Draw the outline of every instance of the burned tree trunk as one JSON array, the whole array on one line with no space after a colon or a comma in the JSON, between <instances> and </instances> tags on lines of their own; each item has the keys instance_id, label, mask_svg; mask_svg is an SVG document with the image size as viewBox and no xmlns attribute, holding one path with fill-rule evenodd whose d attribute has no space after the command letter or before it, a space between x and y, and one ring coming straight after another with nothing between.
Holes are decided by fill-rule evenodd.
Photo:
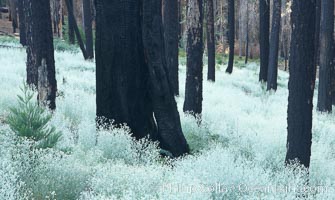
<instances>
[{"instance_id":1,"label":"burned tree trunk","mask_svg":"<svg viewBox=\"0 0 335 200\"><path fill-rule=\"evenodd\" d=\"M234 0L228 0L228 27L229 53L229 57L228 66L225 72L231 74L233 70L234 61L234 57L235 39L235 4Z\"/></svg>"},{"instance_id":2,"label":"burned tree trunk","mask_svg":"<svg viewBox=\"0 0 335 200\"><path fill-rule=\"evenodd\" d=\"M89 58L86 50L82 39L80 34L78 26L76 21L75 18L73 11L73 6L72 8L71 0L65 0L67 7L69 12L68 13L69 20L72 25L80 48L82 52L83 56L85 60Z\"/></svg>"},{"instance_id":3,"label":"burned tree trunk","mask_svg":"<svg viewBox=\"0 0 335 200\"><path fill-rule=\"evenodd\" d=\"M166 54L167 64L169 71L170 79L172 84L173 90L175 95L179 95L179 91L178 64L179 66L178 59L178 36L179 32L178 11L178 0L163 0L163 22L164 26L165 46L165 50Z\"/></svg>"},{"instance_id":4,"label":"burned tree trunk","mask_svg":"<svg viewBox=\"0 0 335 200\"><path fill-rule=\"evenodd\" d=\"M321 16L320 39L320 62L319 77L318 100L317 107L318 111L325 112L332 112L332 78L333 74L332 74L334 66L334 54L333 49L334 41L333 37L334 29L334 0L323 0L321 4Z\"/></svg>"},{"instance_id":5,"label":"burned tree trunk","mask_svg":"<svg viewBox=\"0 0 335 200\"><path fill-rule=\"evenodd\" d=\"M25 10L24 3L25 0L19 0L18 3L18 11L19 21L20 37L20 43L24 46L26 46L26 22L24 8Z\"/></svg>"},{"instance_id":6,"label":"burned tree trunk","mask_svg":"<svg viewBox=\"0 0 335 200\"><path fill-rule=\"evenodd\" d=\"M71 20L70 13L73 13L74 12L73 7L73 0L68 0L70 2L67 3L71 6L69 7L67 4L68 18L68 33L69 41L71 44L75 44L75 33L73 21ZM66 1L68 1L66 0L64 0Z\"/></svg>"},{"instance_id":7,"label":"burned tree trunk","mask_svg":"<svg viewBox=\"0 0 335 200\"><path fill-rule=\"evenodd\" d=\"M291 15L292 19L292 35L290 56L289 71L290 75L289 80L288 119L287 153L285 161L288 165L296 160L308 168L310 164L312 137L312 117L313 99L315 83L315 69L314 65L315 61L315 34L316 8L315 10L316 0L305 1L307 0L294 0L292 3L292 11Z\"/></svg>"},{"instance_id":8,"label":"burned tree trunk","mask_svg":"<svg viewBox=\"0 0 335 200\"><path fill-rule=\"evenodd\" d=\"M180 118L177 108L176 102L174 98L173 89L170 83L164 50L164 42L162 21L160 7L161 9L161 1L153 0L147 0L143 2L143 10L142 35L144 47L144 53L148 68L151 82L151 97L153 104L153 109L158 128L158 139L160 142L162 148L170 151L175 156L179 156L188 151L188 145L181 129Z\"/></svg>"},{"instance_id":9,"label":"burned tree trunk","mask_svg":"<svg viewBox=\"0 0 335 200\"><path fill-rule=\"evenodd\" d=\"M214 22L214 9L213 0L208 0L207 3L207 13L206 11L207 17L206 16L207 22L207 41L208 61L208 73L207 78L210 82L211 81L215 82L215 41Z\"/></svg>"},{"instance_id":10,"label":"burned tree trunk","mask_svg":"<svg viewBox=\"0 0 335 200\"><path fill-rule=\"evenodd\" d=\"M13 33L16 33L16 30L18 27L17 12L16 7L17 9L17 4L16 0L10 0L10 11L12 23Z\"/></svg>"},{"instance_id":11,"label":"burned tree trunk","mask_svg":"<svg viewBox=\"0 0 335 200\"><path fill-rule=\"evenodd\" d=\"M270 4L269 0L260 0L259 4L260 10L259 8L260 26L260 36L259 40L260 44L260 66L259 81L262 82L266 82L267 80L268 73L269 59L269 41L270 21Z\"/></svg>"},{"instance_id":12,"label":"burned tree trunk","mask_svg":"<svg viewBox=\"0 0 335 200\"><path fill-rule=\"evenodd\" d=\"M246 41L245 56L245 64L249 63L248 62L249 54L249 30L250 32L249 27L249 2L246 2L247 8L247 12L246 12L247 14L246 19L247 17L246 22Z\"/></svg>"},{"instance_id":13,"label":"burned tree trunk","mask_svg":"<svg viewBox=\"0 0 335 200\"><path fill-rule=\"evenodd\" d=\"M149 134L152 139L160 141L161 147L169 151L175 156L179 156L188 151L187 144L181 130L180 121L178 112L172 89L170 84L165 54L161 10L161 2L154 0L144 2L133 0L127 2L103 0L96 0L96 95L98 126L104 126L112 123L117 125L126 123L130 128L133 135L137 138L143 138Z\"/></svg>"},{"instance_id":14,"label":"burned tree trunk","mask_svg":"<svg viewBox=\"0 0 335 200\"><path fill-rule=\"evenodd\" d=\"M187 66L186 79L185 98L183 110L185 112L190 112L193 114L201 114L202 110L202 104L203 96L202 98L203 78L203 9L202 0L189 0L188 8L187 25Z\"/></svg>"},{"instance_id":15,"label":"burned tree trunk","mask_svg":"<svg viewBox=\"0 0 335 200\"><path fill-rule=\"evenodd\" d=\"M268 69L267 86L267 90L277 90L277 86L278 66L278 58L279 42L279 38L281 22L281 0L275 0L273 3L273 7L272 24L270 41L269 62Z\"/></svg>"},{"instance_id":16,"label":"burned tree trunk","mask_svg":"<svg viewBox=\"0 0 335 200\"><path fill-rule=\"evenodd\" d=\"M51 1L52 5L51 7L52 9L52 21L54 29L54 34L58 36L56 37L62 38L62 4L62 0L53 0Z\"/></svg>"},{"instance_id":17,"label":"burned tree trunk","mask_svg":"<svg viewBox=\"0 0 335 200\"><path fill-rule=\"evenodd\" d=\"M86 44L86 50L88 59L90 59L94 58L93 45L93 38L92 25L92 21L91 4L91 0L83 0L84 21L85 32Z\"/></svg>"},{"instance_id":18,"label":"burned tree trunk","mask_svg":"<svg viewBox=\"0 0 335 200\"><path fill-rule=\"evenodd\" d=\"M40 104L44 105L48 105L50 109L54 110L56 106L55 102L57 86L55 75L55 66L54 55L53 38L50 9L50 1L45 1L25 0L26 6L27 15L26 16L28 37L27 44L27 83L36 87L38 91L38 99Z\"/></svg>"}]
</instances>

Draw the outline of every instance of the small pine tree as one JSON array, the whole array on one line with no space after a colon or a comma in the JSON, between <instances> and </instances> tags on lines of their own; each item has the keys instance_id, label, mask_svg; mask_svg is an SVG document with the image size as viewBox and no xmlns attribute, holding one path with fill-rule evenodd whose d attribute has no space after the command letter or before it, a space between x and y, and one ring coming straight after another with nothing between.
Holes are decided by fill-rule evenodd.
<instances>
[{"instance_id":1,"label":"small pine tree","mask_svg":"<svg viewBox=\"0 0 335 200\"><path fill-rule=\"evenodd\" d=\"M37 102L33 100L34 94L29 88L26 84L21 89L23 95L18 95L18 105L10 108L10 114L6 120L9 125L11 129L16 135L20 139L27 139L34 142L34 148L40 149L53 148L57 143L60 139L61 133L56 131L56 127L48 125L53 115L47 112L46 108L38 106Z\"/></svg>"}]
</instances>

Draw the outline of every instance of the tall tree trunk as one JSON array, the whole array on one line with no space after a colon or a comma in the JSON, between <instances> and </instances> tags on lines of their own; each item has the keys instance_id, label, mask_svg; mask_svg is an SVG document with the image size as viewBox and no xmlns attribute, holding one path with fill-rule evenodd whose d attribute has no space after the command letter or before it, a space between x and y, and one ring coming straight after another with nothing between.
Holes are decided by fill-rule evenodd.
<instances>
[{"instance_id":1,"label":"tall tree trunk","mask_svg":"<svg viewBox=\"0 0 335 200\"><path fill-rule=\"evenodd\" d=\"M303 165L308 168L310 164L312 137L312 118L313 98L315 83L315 69L314 65L315 61L315 43L316 0L293 0L292 5L292 11L291 15L293 28L292 35L290 56L289 71L290 75L289 80L288 117L288 125L287 152L285 162L289 164L294 161L297 160Z\"/></svg>"},{"instance_id":2,"label":"tall tree trunk","mask_svg":"<svg viewBox=\"0 0 335 200\"><path fill-rule=\"evenodd\" d=\"M260 0L259 4L260 10L259 8L260 26L260 36L259 40L260 44L260 66L259 81L262 82L266 82L267 80L268 73L269 59L269 41L270 21L270 1L268 0Z\"/></svg>"},{"instance_id":3,"label":"tall tree trunk","mask_svg":"<svg viewBox=\"0 0 335 200\"><path fill-rule=\"evenodd\" d=\"M24 46L26 46L26 22L24 8L25 10L24 3L25 0L19 0L18 3L18 10L19 20L20 36L20 43Z\"/></svg>"},{"instance_id":4,"label":"tall tree trunk","mask_svg":"<svg viewBox=\"0 0 335 200\"><path fill-rule=\"evenodd\" d=\"M315 31L315 66L317 72L317 68L320 63L320 36L321 18L321 0L316 0L316 14Z\"/></svg>"},{"instance_id":5,"label":"tall tree trunk","mask_svg":"<svg viewBox=\"0 0 335 200\"><path fill-rule=\"evenodd\" d=\"M234 58L235 39L235 4L234 0L228 0L228 25L229 49L229 57L228 66L225 72L231 74L233 70Z\"/></svg>"},{"instance_id":6,"label":"tall tree trunk","mask_svg":"<svg viewBox=\"0 0 335 200\"><path fill-rule=\"evenodd\" d=\"M50 2L48 1L25 0L25 4L27 15L26 14L27 28L27 83L36 87L38 91L38 99L40 104L44 105L48 105L50 109L54 110L57 107L55 102L57 86L55 74L55 64L54 57L53 36L50 9Z\"/></svg>"},{"instance_id":7,"label":"tall tree trunk","mask_svg":"<svg viewBox=\"0 0 335 200\"><path fill-rule=\"evenodd\" d=\"M214 11L213 0L208 0L207 3L207 27L207 41L208 61L208 72L207 79L214 82L215 80L215 42L214 23Z\"/></svg>"},{"instance_id":8,"label":"tall tree trunk","mask_svg":"<svg viewBox=\"0 0 335 200\"><path fill-rule=\"evenodd\" d=\"M203 0L190 0L188 1L187 32L187 68L186 77L185 100L183 110L185 112L190 112L193 114L201 114L202 110L202 104L203 96L202 98L203 78Z\"/></svg>"},{"instance_id":9,"label":"tall tree trunk","mask_svg":"<svg viewBox=\"0 0 335 200\"><path fill-rule=\"evenodd\" d=\"M84 20L85 35L86 41L86 50L88 59L90 59L94 58L93 41L92 22L91 4L91 0L83 0L83 4Z\"/></svg>"},{"instance_id":10,"label":"tall tree trunk","mask_svg":"<svg viewBox=\"0 0 335 200\"><path fill-rule=\"evenodd\" d=\"M52 20L54 27L54 33L58 36L56 37L62 38L62 5L62 0L52 0Z\"/></svg>"},{"instance_id":11,"label":"tall tree trunk","mask_svg":"<svg viewBox=\"0 0 335 200\"><path fill-rule=\"evenodd\" d=\"M75 32L73 23L70 18L72 18L69 16L71 15L69 14L74 12L73 7L73 0L69 0L69 3L71 6L70 5L71 9L70 11L68 6L67 8L68 10L67 9L68 13L68 33L69 41L71 44L75 44Z\"/></svg>"},{"instance_id":12,"label":"tall tree trunk","mask_svg":"<svg viewBox=\"0 0 335 200\"><path fill-rule=\"evenodd\" d=\"M320 64L319 77L318 100L317 107L318 111L325 112L332 112L332 78L333 74L332 74L334 66L333 60L334 58L333 46L334 42L333 36L334 30L334 0L322 0L321 7L321 16L320 39Z\"/></svg>"},{"instance_id":13,"label":"tall tree trunk","mask_svg":"<svg viewBox=\"0 0 335 200\"><path fill-rule=\"evenodd\" d=\"M142 138L149 134L152 139L158 139L162 148L168 150L175 156L179 156L188 151L188 147L185 139L182 133L179 116L176 103L174 99L173 91L170 84L165 54L161 9L161 2L156 0L142 1L133 0L125 2L120 1L96 0L96 97L98 125L103 126L107 124L113 123L117 125L126 123L130 128L133 135L137 138Z\"/></svg>"},{"instance_id":14,"label":"tall tree trunk","mask_svg":"<svg viewBox=\"0 0 335 200\"><path fill-rule=\"evenodd\" d=\"M17 4L16 0L10 0L10 10L12 23L13 33L16 33L16 29L18 28L17 11L16 9L17 5Z\"/></svg>"},{"instance_id":15,"label":"tall tree trunk","mask_svg":"<svg viewBox=\"0 0 335 200\"><path fill-rule=\"evenodd\" d=\"M70 21L69 21L72 25L75 33L76 35L77 41L82 52L83 56L85 60L89 58L86 50L82 39L80 34L79 30L75 17L74 13L72 12L73 10L73 8L71 4L71 0L65 0L67 6L69 13L68 11L68 16Z\"/></svg>"},{"instance_id":16,"label":"tall tree trunk","mask_svg":"<svg viewBox=\"0 0 335 200\"><path fill-rule=\"evenodd\" d=\"M178 58L178 35L179 31L178 14L178 0L163 0L163 21L164 27L165 45L165 49L167 64L169 70L169 74L172 85L173 90L175 95L179 95L179 88L178 67L179 63Z\"/></svg>"},{"instance_id":17,"label":"tall tree trunk","mask_svg":"<svg viewBox=\"0 0 335 200\"><path fill-rule=\"evenodd\" d=\"M246 41L245 56L245 64L249 63L248 62L249 52L249 2L246 2L247 6L246 19Z\"/></svg>"},{"instance_id":18,"label":"tall tree trunk","mask_svg":"<svg viewBox=\"0 0 335 200\"><path fill-rule=\"evenodd\" d=\"M271 30L269 58L268 74L267 81L267 90L277 90L277 86L278 66L278 60L279 40L280 33L281 19L281 0L274 0L273 5L272 26Z\"/></svg>"}]
</instances>

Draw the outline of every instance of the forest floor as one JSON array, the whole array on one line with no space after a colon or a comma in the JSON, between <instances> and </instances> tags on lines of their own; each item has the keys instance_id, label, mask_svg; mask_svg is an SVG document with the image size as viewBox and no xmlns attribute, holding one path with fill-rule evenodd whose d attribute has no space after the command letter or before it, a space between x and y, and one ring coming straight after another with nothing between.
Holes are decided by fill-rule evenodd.
<instances>
[{"instance_id":1,"label":"forest floor","mask_svg":"<svg viewBox=\"0 0 335 200\"><path fill-rule=\"evenodd\" d=\"M127 129L114 129L97 133L95 125L95 62L85 61L76 47L70 47L57 41L56 46L55 59L58 85L57 109L53 114L52 123L62 134L62 138L55 149L31 151L25 143L19 145L6 123L0 125L0 199L94 199L245 199L335 199L335 114L322 114L314 111L313 128L313 142L309 182L304 170L293 171L291 167L284 167L286 148L287 125L288 73L279 70L278 92L266 92L266 86L258 82L259 65L255 62L245 65L237 59L232 75L224 74L225 64L218 65L216 83L206 81L206 69L204 72L203 117L200 125L190 116L182 112L185 82L185 58L180 58L180 96L176 98L180 114L183 131L191 148L191 154L176 160L161 158L156 144L146 140L136 141L129 137ZM0 48L0 117L6 120L11 106L17 106L17 94L21 94L20 90L25 80L25 66L26 54L24 48ZM7 46L19 46L18 42L0 38L0 44Z\"/></svg>"}]
</instances>

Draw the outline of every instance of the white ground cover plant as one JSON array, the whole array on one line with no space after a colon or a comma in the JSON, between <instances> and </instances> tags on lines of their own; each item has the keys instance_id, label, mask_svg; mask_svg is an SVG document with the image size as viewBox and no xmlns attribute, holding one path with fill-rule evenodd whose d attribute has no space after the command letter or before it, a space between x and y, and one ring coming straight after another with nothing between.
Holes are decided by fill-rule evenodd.
<instances>
[{"instance_id":1,"label":"white ground cover plant","mask_svg":"<svg viewBox=\"0 0 335 200\"><path fill-rule=\"evenodd\" d=\"M218 69L216 83L204 81L204 93L202 122L199 127L196 120L182 112L184 94L185 66L180 66L180 80L181 95L176 98L181 117L182 127L191 149L191 154L182 158L171 160L159 156L158 144L147 140L137 141L130 137L128 128L117 128L97 133L95 125L95 62L85 61L79 52L69 51L56 51L55 56L58 85L57 107L50 124L63 134L61 138L54 149L30 149L29 141L17 144L15 135L5 122L9 112L9 108L16 105L19 89L25 79L25 69L26 51L21 48L0 48L0 189L0 199L81 199L85 200L98 199L227 199L335 199L335 114L320 114L314 110L312 156L308 182L305 170L295 170L284 166L286 148L287 124L286 120L288 92L287 88L288 76L287 72L279 72L279 87L276 93L267 93L264 88L258 81L258 63L251 63L244 67L235 67L231 76ZM8 40L4 44L17 46Z\"/></svg>"}]
</instances>

